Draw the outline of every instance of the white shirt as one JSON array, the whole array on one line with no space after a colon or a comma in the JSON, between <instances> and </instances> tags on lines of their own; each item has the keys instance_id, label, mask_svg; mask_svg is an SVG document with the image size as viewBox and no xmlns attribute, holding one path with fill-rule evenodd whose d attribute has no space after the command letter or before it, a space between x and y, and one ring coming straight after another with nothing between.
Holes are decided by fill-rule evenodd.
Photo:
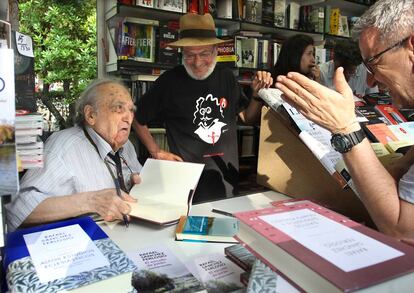
<instances>
[{"instance_id":1,"label":"white shirt","mask_svg":"<svg viewBox=\"0 0 414 293\"><path fill-rule=\"evenodd\" d=\"M352 90L354 94L360 95L364 96L365 94L374 93L378 92L378 87L369 88L366 82L367 72L363 64L359 64L361 65L357 66L355 74L348 79L348 83ZM335 69L333 60L327 62L320 65L321 81L322 84L332 89L335 89L333 83L333 77Z\"/></svg>"},{"instance_id":2,"label":"white shirt","mask_svg":"<svg viewBox=\"0 0 414 293\"><path fill-rule=\"evenodd\" d=\"M98 148L99 153L86 137L82 128L77 126L54 133L46 142L44 152L44 167L42 168L28 170L22 179L20 186L20 192L12 198L12 202L6 206L7 212L7 220L11 231L15 230L30 214L37 206L41 202L49 197L69 195L82 192L102 190L108 188L115 188L114 181L104 161L106 159L115 175L116 171L115 163L106 155L110 152L113 153L111 146L91 128L87 127L87 130L91 138ZM121 156L126 160L124 162L121 158L124 180L127 188L131 188L131 183L130 178L131 172L129 168L135 173L141 171L141 165L139 164L135 150L131 142L127 141L120 151ZM127 162L128 166L124 163Z\"/></svg>"},{"instance_id":3,"label":"white shirt","mask_svg":"<svg viewBox=\"0 0 414 293\"><path fill-rule=\"evenodd\" d=\"M413 204L414 204L414 165L412 165L406 174L405 173L401 179L400 179L398 188L399 196L402 199Z\"/></svg>"}]
</instances>

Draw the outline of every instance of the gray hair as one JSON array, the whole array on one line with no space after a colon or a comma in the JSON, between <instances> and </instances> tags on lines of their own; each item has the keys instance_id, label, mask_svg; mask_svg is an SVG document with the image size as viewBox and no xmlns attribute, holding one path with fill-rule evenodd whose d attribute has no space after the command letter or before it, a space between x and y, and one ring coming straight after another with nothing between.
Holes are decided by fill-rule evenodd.
<instances>
[{"instance_id":1,"label":"gray hair","mask_svg":"<svg viewBox=\"0 0 414 293\"><path fill-rule=\"evenodd\" d=\"M100 95L98 88L103 85L110 84L116 84L121 86L129 92L129 90L122 81L115 79L104 78L102 79L96 79L92 81L82 93L76 103L76 109L75 124L81 126L85 126L85 121L84 110L85 106L90 105L95 110L93 111L98 111L98 103Z\"/></svg>"},{"instance_id":2,"label":"gray hair","mask_svg":"<svg viewBox=\"0 0 414 293\"><path fill-rule=\"evenodd\" d=\"M354 25L352 33L354 38L358 38L362 31L368 28L376 28L379 32L379 39L388 45L392 45L400 41L405 37L414 32L414 0L380 0L369 8Z\"/></svg>"}]
</instances>

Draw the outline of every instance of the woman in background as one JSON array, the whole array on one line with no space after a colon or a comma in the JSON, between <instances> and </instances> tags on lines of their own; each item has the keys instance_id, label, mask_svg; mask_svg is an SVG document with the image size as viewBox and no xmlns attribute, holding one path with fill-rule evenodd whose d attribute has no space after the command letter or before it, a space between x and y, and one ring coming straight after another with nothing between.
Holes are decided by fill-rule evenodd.
<instances>
[{"instance_id":1,"label":"woman in background","mask_svg":"<svg viewBox=\"0 0 414 293\"><path fill-rule=\"evenodd\" d=\"M320 83L320 72L315 60L315 55L314 40L309 35L297 34L285 40L282 46L272 73L273 80L275 81L278 75L285 75L289 72L293 71L298 72Z\"/></svg>"}]
</instances>

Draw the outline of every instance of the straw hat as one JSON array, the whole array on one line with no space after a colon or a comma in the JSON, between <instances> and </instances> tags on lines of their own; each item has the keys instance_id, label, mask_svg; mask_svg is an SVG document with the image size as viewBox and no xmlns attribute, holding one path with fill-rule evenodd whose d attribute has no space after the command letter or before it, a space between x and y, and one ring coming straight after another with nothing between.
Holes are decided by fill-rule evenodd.
<instances>
[{"instance_id":1,"label":"straw hat","mask_svg":"<svg viewBox=\"0 0 414 293\"><path fill-rule=\"evenodd\" d=\"M187 13L181 17L179 22L180 30L180 39L167 45L174 47L199 46L213 45L225 42L228 40L221 40L216 37L215 26L214 20L210 14L206 14L202 15L191 13Z\"/></svg>"}]
</instances>

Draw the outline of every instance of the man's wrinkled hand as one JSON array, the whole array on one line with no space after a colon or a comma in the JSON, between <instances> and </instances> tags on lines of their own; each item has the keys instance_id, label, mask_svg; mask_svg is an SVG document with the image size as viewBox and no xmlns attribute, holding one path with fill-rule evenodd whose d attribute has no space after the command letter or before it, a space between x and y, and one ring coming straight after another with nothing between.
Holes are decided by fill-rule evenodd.
<instances>
[{"instance_id":1,"label":"man's wrinkled hand","mask_svg":"<svg viewBox=\"0 0 414 293\"><path fill-rule=\"evenodd\" d=\"M164 160L175 161L183 161L183 159L177 155L173 154L173 153L162 150L160 150L155 154L152 156L156 159Z\"/></svg>"},{"instance_id":2,"label":"man's wrinkled hand","mask_svg":"<svg viewBox=\"0 0 414 293\"><path fill-rule=\"evenodd\" d=\"M92 210L97 213L106 221L123 220L123 215L127 215L130 213L131 209L127 202L136 202L137 200L133 197L124 192L121 192L121 197L118 197L117 194L116 189L112 188L110 189L106 189L90 193L89 199L89 203L92 207Z\"/></svg>"},{"instance_id":3,"label":"man's wrinkled hand","mask_svg":"<svg viewBox=\"0 0 414 293\"><path fill-rule=\"evenodd\" d=\"M337 91L332 90L308 78L301 74L295 72L291 72L286 76L278 76L275 86L284 93L283 99L298 110L302 114L310 120L334 133L349 133L361 129L356 119L355 112L355 107L353 99L353 94L351 89L347 83L343 74L343 68L340 67L335 71L334 82Z\"/></svg>"}]
</instances>

